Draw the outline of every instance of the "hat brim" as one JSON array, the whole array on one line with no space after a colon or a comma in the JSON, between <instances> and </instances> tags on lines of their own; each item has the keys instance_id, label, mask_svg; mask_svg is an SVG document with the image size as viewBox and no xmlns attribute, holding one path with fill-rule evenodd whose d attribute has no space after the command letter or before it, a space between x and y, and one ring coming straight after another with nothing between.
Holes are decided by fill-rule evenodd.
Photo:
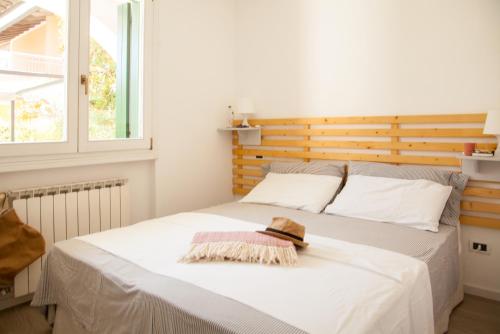
<instances>
[{"instance_id":1,"label":"hat brim","mask_svg":"<svg viewBox=\"0 0 500 334\"><path fill-rule=\"evenodd\" d=\"M290 241L295 245L299 247L304 248L308 246L310 244L293 238L276 232L268 231L258 231L256 232L268 235L281 239Z\"/></svg>"}]
</instances>

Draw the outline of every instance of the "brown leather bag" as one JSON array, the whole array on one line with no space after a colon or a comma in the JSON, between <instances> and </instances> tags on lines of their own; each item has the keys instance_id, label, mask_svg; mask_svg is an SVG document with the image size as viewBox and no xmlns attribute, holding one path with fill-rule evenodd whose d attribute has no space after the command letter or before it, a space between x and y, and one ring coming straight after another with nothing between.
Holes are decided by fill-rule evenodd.
<instances>
[{"instance_id":1,"label":"brown leather bag","mask_svg":"<svg viewBox=\"0 0 500 334\"><path fill-rule=\"evenodd\" d=\"M16 275L25 268L45 253L45 242L41 234L35 229L28 225L21 222L14 209L9 209L0 213L0 285L11 285Z\"/></svg>"}]
</instances>

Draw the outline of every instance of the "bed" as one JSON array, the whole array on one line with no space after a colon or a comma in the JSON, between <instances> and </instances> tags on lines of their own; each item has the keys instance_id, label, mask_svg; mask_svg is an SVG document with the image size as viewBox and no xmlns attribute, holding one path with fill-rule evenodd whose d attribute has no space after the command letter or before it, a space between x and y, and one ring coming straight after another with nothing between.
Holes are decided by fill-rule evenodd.
<instances>
[{"instance_id":1,"label":"bed","mask_svg":"<svg viewBox=\"0 0 500 334\"><path fill-rule=\"evenodd\" d=\"M377 222L322 213L313 213L271 205L232 203L144 222L127 227L57 243L48 256L32 305L57 305L54 323L55 333L111 332L116 333L332 333L443 333L447 331L450 312L463 298L459 237L460 223L484 227L498 227L498 220L484 217L483 197L494 198L487 180L466 189L460 206L463 187L454 187L452 193L460 190L460 194L449 198L456 210L444 210L434 229L426 231L402 225ZM431 166L450 173L441 183L429 169L423 173L411 170L398 176L391 172L368 176L414 180L427 179L445 185L460 174L461 163L456 154L462 151L464 142L476 141L480 149L493 149L497 146L482 130L486 114L464 114L457 115L384 116L266 119L250 119L250 125L260 127L262 142L257 146L240 141L237 131L233 132L233 194L245 197L263 184L269 171L265 167L281 159L287 162L334 161L381 162L412 167ZM306 226L306 240L311 246L299 253L299 263L296 268L280 269L267 266L211 263L204 266L176 262L186 252L193 234L208 227L222 231L234 229L261 230L277 216L286 217ZM305 191L299 189L303 196L310 197L316 186ZM441 220L451 212L455 215L452 222ZM385 200L385 204L395 206L396 200ZM304 174L316 174L315 167ZM278 193L288 193L277 186ZM338 195L330 194L328 200Z\"/></svg>"},{"instance_id":2,"label":"bed","mask_svg":"<svg viewBox=\"0 0 500 334\"><path fill-rule=\"evenodd\" d=\"M197 277L186 273L187 269L172 275L163 271L160 252L170 249L168 245L154 247L146 241L125 245L123 233L140 233L134 230L119 232L108 231L86 238L80 238L59 242L51 251L33 302L34 306L57 305L54 327L54 333L126 332L159 333L280 333L335 332L381 332L446 332L450 311L463 299L457 228L446 225L441 225L438 234L396 225L323 214L318 214L268 205L244 204L235 202L209 208L184 216L183 220L210 219L216 223L243 221L249 224L268 225L272 217L285 216L305 225L312 244L333 241L338 245L376 257L379 252L389 260L379 262L374 270L403 261L410 268L420 268L408 288L401 289L401 294L394 292L392 301L381 297L379 307L374 307L377 295L369 309L353 308L345 312L349 316L365 314L365 320L336 319L337 310L318 315L297 286L293 305L281 306L293 317L265 310L275 310L275 306L254 304L280 287L250 276L251 291L261 292L264 297L254 298L250 292L240 298L241 291L226 291L242 273L215 276ZM348 270L366 270L365 263L346 263ZM141 228L151 234L154 224L163 224L164 220L154 220ZM415 322L420 317L434 322L432 328ZM387 295L400 288L396 285L387 285ZM416 303L411 314L403 314L410 303ZM165 237L165 243L174 243L178 237ZM331 306L350 302L341 298ZM245 277L254 275L255 271L247 271ZM376 283L381 289L387 280ZM161 219L180 219L179 215ZM331 328L318 323L324 320ZM332 288L338 288L333 277ZM381 271L373 279L380 279ZM431 300L424 301L427 294ZM357 298L365 298L361 293Z\"/></svg>"}]
</instances>

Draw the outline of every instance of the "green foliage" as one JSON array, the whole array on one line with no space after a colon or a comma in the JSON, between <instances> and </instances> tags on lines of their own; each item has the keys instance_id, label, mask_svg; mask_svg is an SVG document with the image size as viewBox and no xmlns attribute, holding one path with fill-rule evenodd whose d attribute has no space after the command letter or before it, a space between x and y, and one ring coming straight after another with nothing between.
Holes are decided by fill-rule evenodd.
<instances>
[{"instance_id":1,"label":"green foliage","mask_svg":"<svg viewBox=\"0 0 500 334\"><path fill-rule=\"evenodd\" d=\"M0 143L10 142L10 135L11 135L10 131L10 127L3 124L0 124Z\"/></svg>"},{"instance_id":2,"label":"green foliage","mask_svg":"<svg viewBox=\"0 0 500 334\"><path fill-rule=\"evenodd\" d=\"M51 102L38 96L31 98L18 98L15 102L16 117L15 126L15 136L16 142L35 142L58 141L63 141L63 136L64 118L62 112Z\"/></svg>"},{"instance_id":3,"label":"green foliage","mask_svg":"<svg viewBox=\"0 0 500 334\"><path fill-rule=\"evenodd\" d=\"M32 95L28 97L18 97L15 101L15 142L36 142L59 141L64 140L64 122L63 111L57 108L55 101L50 101L41 97L43 93ZM12 142L11 136L10 103L4 104L0 104L0 142ZM54 89L63 89L61 85L56 88Z\"/></svg>"},{"instance_id":4,"label":"green foliage","mask_svg":"<svg viewBox=\"0 0 500 334\"><path fill-rule=\"evenodd\" d=\"M91 39L90 45L90 49L89 104L89 137L94 140L115 139L115 134L116 122L115 118L116 112L116 63L110 56L95 40Z\"/></svg>"},{"instance_id":5,"label":"green foliage","mask_svg":"<svg viewBox=\"0 0 500 334\"><path fill-rule=\"evenodd\" d=\"M6 142L10 142L11 138L10 137L11 134L10 129L10 105L4 104L0 104L0 143Z\"/></svg>"}]
</instances>

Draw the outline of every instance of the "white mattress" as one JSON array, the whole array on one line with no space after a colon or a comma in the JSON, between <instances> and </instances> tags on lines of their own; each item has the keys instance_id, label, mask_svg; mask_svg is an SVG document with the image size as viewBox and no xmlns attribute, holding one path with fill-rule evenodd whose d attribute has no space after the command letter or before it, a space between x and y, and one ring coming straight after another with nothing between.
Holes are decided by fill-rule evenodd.
<instances>
[{"instance_id":1,"label":"white mattress","mask_svg":"<svg viewBox=\"0 0 500 334\"><path fill-rule=\"evenodd\" d=\"M402 333L415 334L434 333L434 327L430 281L426 264L414 258L377 248L309 234L309 247L300 250L298 265L290 267L228 262L206 263L178 263L179 259L185 254L195 233L201 231L248 231L263 230L266 226L212 214L198 213L183 213L140 223L127 227L77 238L156 274L190 283L214 293L237 301L309 333Z\"/></svg>"},{"instance_id":2,"label":"white mattress","mask_svg":"<svg viewBox=\"0 0 500 334\"><path fill-rule=\"evenodd\" d=\"M427 264L431 281L433 301L434 318L436 322L436 332L447 332L450 311L463 299L463 289L461 283L461 270L460 266L458 229L452 226L440 224L438 233L418 230L399 225L324 214L314 214L302 211L267 205L245 204L235 202L200 210L201 211L268 225L274 216L282 216L290 218L306 226L306 239L308 233L330 237L336 239L375 247L396 252L422 260Z\"/></svg>"}]
</instances>

